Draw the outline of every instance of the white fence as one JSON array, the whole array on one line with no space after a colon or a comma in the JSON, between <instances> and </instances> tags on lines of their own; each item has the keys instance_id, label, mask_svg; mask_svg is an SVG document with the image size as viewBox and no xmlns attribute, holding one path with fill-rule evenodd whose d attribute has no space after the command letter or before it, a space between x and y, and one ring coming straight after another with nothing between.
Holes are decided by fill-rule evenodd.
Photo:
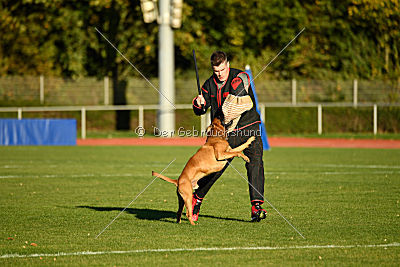
<instances>
[{"instance_id":1,"label":"white fence","mask_svg":"<svg viewBox=\"0 0 400 267\"><path fill-rule=\"evenodd\" d=\"M157 105L122 105L114 106L110 105L108 106L65 106L43 107L1 107L0 112L15 112L18 119L23 119L23 112L46 112L55 111L59 112L70 111L79 111L81 114L81 138L86 139L86 111L105 111L128 110L134 110L138 111L138 127L144 127L144 112L147 110L158 110L159 106ZM260 103L259 106L260 114L263 121L266 121L266 108L270 108L289 107L293 108L308 107L313 107L317 109L317 130L318 134L322 135L323 115L323 111L324 107L371 107L371 113L373 125L373 134L376 135L378 130L378 107L399 107L400 104L376 103L298 103L294 104L292 103ZM204 132L209 123L209 114L201 116L201 132ZM187 104L175 104L177 110L191 110L193 105Z\"/></svg>"},{"instance_id":2,"label":"white fence","mask_svg":"<svg viewBox=\"0 0 400 267\"><path fill-rule=\"evenodd\" d=\"M357 104L362 103L400 103L400 81L336 80L276 80L256 79L255 84L259 102L289 102L293 104L308 102L340 102ZM99 79L92 77L82 77L75 80L52 77L7 76L0 78L0 105L6 105L13 102L19 106L18 102L27 103L31 105L51 105L55 106L76 105L82 106L91 105L108 105L112 103L113 92L111 80L107 77ZM128 105L137 105L158 104L159 94L143 79L132 77L127 79L126 97ZM197 91L195 85L195 79L188 79L176 78L175 83L176 90L175 103L179 104L190 103ZM158 87L158 79L151 79L152 84ZM208 77L201 77L202 81Z\"/></svg>"}]
</instances>

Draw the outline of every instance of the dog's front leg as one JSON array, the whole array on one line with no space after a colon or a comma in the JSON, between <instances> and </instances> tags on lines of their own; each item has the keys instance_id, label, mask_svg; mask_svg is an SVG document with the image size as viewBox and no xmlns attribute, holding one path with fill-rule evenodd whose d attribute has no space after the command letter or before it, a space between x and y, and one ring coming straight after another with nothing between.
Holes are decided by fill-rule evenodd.
<instances>
[{"instance_id":1,"label":"dog's front leg","mask_svg":"<svg viewBox=\"0 0 400 267\"><path fill-rule=\"evenodd\" d=\"M240 157L244 160L249 163L250 161L250 159L245 155L241 152L239 152L238 155L238 157Z\"/></svg>"},{"instance_id":2,"label":"dog's front leg","mask_svg":"<svg viewBox=\"0 0 400 267\"><path fill-rule=\"evenodd\" d=\"M216 152L216 158L219 162L220 161L228 159L235 157L240 157L244 159L245 161L249 162L249 158L242 153L240 152L234 152L224 151L222 152Z\"/></svg>"},{"instance_id":3,"label":"dog's front leg","mask_svg":"<svg viewBox=\"0 0 400 267\"><path fill-rule=\"evenodd\" d=\"M241 152L247 148L255 139L254 135L253 137L252 135L245 143L233 149L231 148L230 147L229 151L234 152Z\"/></svg>"}]
</instances>

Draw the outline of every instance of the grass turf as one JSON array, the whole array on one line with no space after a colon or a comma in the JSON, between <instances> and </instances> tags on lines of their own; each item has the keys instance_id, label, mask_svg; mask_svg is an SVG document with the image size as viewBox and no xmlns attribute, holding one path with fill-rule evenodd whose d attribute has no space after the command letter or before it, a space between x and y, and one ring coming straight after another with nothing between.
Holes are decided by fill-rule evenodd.
<instances>
[{"instance_id":1,"label":"grass turf","mask_svg":"<svg viewBox=\"0 0 400 267\"><path fill-rule=\"evenodd\" d=\"M295 148L274 148L264 155L266 177L265 196L307 239L301 238L268 204L264 205L268 212L267 219L259 223L250 223L250 209L247 183L231 166L214 186L204 200L198 225L192 227L185 217L181 225L175 223L177 200L174 186L158 179L101 235L95 240L96 235L153 180L151 170L161 171L176 157L176 161L163 173L172 178L178 177L187 160L198 148L191 147L2 147L0 158L0 265L51 265L55 263L63 265L139 265L143 264L160 265L241 265L320 264L376 264L396 265L400 259L400 247L315 248L307 247L333 245L344 246L400 243L400 150ZM252 247L282 247L287 249L265 250L150 252L119 254L68 256L50 256L22 258L1 258L5 254L23 255L65 252L100 251L121 251L149 249ZM245 176L244 162L236 158L232 164Z\"/></svg>"}]
</instances>

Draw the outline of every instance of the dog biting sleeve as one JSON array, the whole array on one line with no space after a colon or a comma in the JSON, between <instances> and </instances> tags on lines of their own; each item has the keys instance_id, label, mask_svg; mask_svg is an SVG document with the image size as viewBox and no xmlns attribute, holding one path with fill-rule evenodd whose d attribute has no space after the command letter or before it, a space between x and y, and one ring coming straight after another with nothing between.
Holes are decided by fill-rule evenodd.
<instances>
[{"instance_id":1,"label":"dog biting sleeve","mask_svg":"<svg viewBox=\"0 0 400 267\"><path fill-rule=\"evenodd\" d=\"M232 120L232 123L228 129L227 131L230 132L235 128L240 118L241 114L249 110L253 107L253 103L251 98L249 95L243 96L237 96L230 94L229 94L225 100L222 106L222 110L224 114L224 123L227 124L231 122Z\"/></svg>"}]
</instances>

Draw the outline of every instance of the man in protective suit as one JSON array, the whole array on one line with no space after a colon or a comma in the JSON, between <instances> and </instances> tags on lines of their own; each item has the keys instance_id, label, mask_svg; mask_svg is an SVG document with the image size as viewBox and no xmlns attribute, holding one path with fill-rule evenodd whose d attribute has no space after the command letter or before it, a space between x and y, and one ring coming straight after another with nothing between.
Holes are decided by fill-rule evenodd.
<instances>
[{"instance_id":1,"label":"man in protective suit","mask_svg":"<svg viewBox=\"0 0 400 267\"><path fill-rule=\"evenodd\" d=\"M193 110L196 115L201 115L205 114L208 108L211 107L211 121L216 114L218 109L222 109L224 116L224 124L227 125L228 137L228 141L231 147L234 148L244 143L252 136L256 137L249 147L242 152L251 160L246 165L249 186L249 190L251 205L251 220L257 222L266 218L266 212L261 206L264 202L264 184L265 180L264 173L263 152L263 147L259 125L261 122L260 117L256 109L254 95L250 83L249 76L243 71L229 67L229 62L225 53L221 51L216 51L211 56L211 66L214 74L201 86L202 94L197 96L193 101ZM197 222L201 204L204 197L215 182L223 173L229 164L227 163L221 171L202 178L198 183L198 187L193 194L193 220Z\"/></svg>"}]
</instances>

